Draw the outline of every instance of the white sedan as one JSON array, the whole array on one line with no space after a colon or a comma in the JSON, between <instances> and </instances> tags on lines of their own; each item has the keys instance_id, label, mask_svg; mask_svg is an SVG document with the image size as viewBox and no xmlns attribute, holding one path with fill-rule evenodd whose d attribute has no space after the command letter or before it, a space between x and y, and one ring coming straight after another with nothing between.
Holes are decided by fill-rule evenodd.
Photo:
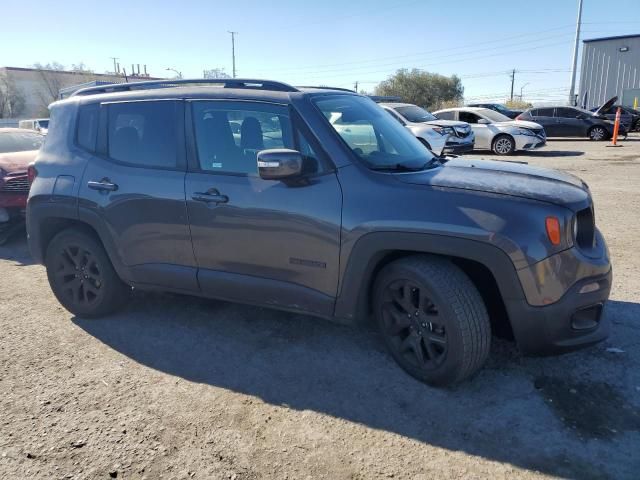
<instances>
[{"instance_id":1,"label":"white sedan","mask_svg":"<svg viewBox=\"0 0 640 480\"><path fill-rule=\"evenodd\" d=\"M470 124L475 134L475 150L490 150L499 155L509 155L518 150L530 150L542 147L546 144L546 135L543 127L537 123L525 121L513 120L506 116L490 109L474 107L460 107L440 110L433 113L440 119L463 121Z\"/></svg>"}]
</instances>

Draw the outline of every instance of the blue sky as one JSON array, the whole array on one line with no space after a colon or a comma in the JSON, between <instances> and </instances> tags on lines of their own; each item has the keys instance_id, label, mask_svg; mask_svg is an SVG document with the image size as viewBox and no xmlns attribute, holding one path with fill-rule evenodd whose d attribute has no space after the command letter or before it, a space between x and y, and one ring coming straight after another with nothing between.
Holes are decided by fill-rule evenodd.
<instances>
[{"instance_id":1,"label":"blue sky","mask_svg":"<svg viewBox=\"0 0 640 480\"><path fill-rule=\"evenodd\" d=\"M516 68L515 90L518 95L522 86L525 99L538 102L566 99L578 0L468 0L453 2L426 0L400 0L383 2L327 0L312 2L285 0L258 1L174 0L110 0L104 3L75 0L31 0L27 2L2 2L3 25L0 31L0 66L21 66L56 61L67 66L81 62L99 73L112 69L112 56L119 57L121 65L146 64L151 75L167 76L166 67L178 69L188 78L200 78L204 68L223 68L231 74L231 44L228 30L237 30L236 47L238 76L276 79L299 85L319 84L352 88L356 80L362 89L370 90L400 67L419 68L447 75L456 74L462 78L467 100L504 99L510 88L509 69ZM584 0L583 38L640 33L640 0L618 0L609 3L595 0Z\"/></svg>"}]
</instances>

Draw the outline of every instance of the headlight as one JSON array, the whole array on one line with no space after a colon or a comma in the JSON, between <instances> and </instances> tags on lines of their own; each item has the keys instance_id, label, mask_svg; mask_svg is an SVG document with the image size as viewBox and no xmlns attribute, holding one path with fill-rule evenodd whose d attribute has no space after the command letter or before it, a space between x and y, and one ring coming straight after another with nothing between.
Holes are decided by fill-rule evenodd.
<instances>
[{"instance_id":1,"label":"headlight","mask_svg":"<svg viewBox=\"0 0 640 480\"><path fill-rule=\"evenodd\" d=\"M535 136L536 136L536 133L531 130L522 128L516 128L514 132L515 135Z\"/></svg>"},{"instance_id":2,"label":"headlight","mask_svg":"<svg viewBox=\"0 0 640 480\"><path fill-rule=\"evenodd\" d=\"M434 127L433 130L441 135L451 135L455 134L453 128L449 127Z\"/></svg>"}]
</instances>

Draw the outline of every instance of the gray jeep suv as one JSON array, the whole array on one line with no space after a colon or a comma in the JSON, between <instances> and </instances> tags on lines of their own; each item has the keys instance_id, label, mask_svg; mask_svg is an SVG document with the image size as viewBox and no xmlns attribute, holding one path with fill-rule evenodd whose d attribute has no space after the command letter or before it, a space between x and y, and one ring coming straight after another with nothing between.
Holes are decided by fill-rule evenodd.
<instances>
[{"instance_id":1,"label":"gray jeep suv","mask_svg":"<svg viewBox=\"0 0 640 480\"><path fill-rule=\"evenodd\" d=\"M603 308L610 291L612 275L607 247L595 224L591 195L585 182L566 173L503 162L437 158L372 100L350 92L318 88L297 88L274 81L236 80L146 82L88 88L52 105L48 137L36 160L27 213L29 247L35 259L45 265L52 291L64 307L79 317L105 316L123 304L132 289L178 292L299 312L347 323L374 318L391 355L409 374L432 385L444 385L467 378L480 368L488 356L492 333L513 337L524 353L560 352L596 343L608 335Z\"/></svg>"}]
</instances>

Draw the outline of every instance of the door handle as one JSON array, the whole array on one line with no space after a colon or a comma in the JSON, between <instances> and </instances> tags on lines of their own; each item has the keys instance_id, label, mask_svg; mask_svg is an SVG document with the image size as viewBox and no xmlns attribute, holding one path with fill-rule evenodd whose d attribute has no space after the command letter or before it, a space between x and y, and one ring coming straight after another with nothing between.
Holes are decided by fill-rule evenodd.
<instances>
[{"instance_id":1,"label":"door handle","mask_svg":"<svg viewBox=\"0 0 640 480\"><path fill-rule=\"evenodd\" d=\"M108 178L104 178L99 181L88 181L88 187L91 189L104 192L112 192L118 190L118 185L111 182Z\"/></svg>"},{"instance_id":2,"label":"door handle","mask_svg":"<svg viewBox=\"0 0 640 480\"><path fill-rule=\"evenodd\" d=\"M223 203L227 203L229 199L228 196L220 194L217 190L211 190L207 192L195 192L192 196L193 200L202 202L207 203L213 203L218 204Z\"/></svg>"}]
</instances>

